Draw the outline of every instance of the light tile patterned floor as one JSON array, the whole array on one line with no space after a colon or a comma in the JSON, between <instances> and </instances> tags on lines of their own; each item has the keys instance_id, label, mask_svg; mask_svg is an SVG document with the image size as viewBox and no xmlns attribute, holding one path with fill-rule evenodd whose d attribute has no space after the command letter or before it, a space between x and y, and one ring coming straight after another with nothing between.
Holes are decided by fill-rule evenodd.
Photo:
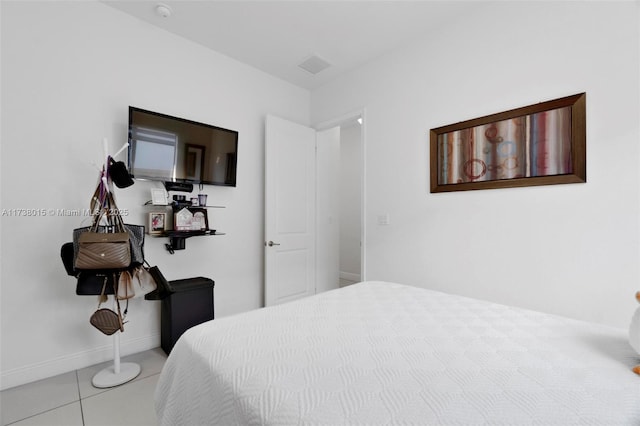
<instances>
[{"instance_id":1,"label":"light tile patterned floor","mask_svg":"<svg viewBox=\"0 0 640 426\"><path fill-rule=\"evenodd\" d=\"M144 426L157 424L153 403L153 395L160 372L167 357L159 347L145 352L122 357L122 362L134 362L140 365L142 372L132 381L114 388L100 389L93 387L91 380L95 374L113 363L108 362L16 387L0 392L1 425L24 426L31 425L96 426L100 425L117 426Z\"/></svg>"}]
</instances>

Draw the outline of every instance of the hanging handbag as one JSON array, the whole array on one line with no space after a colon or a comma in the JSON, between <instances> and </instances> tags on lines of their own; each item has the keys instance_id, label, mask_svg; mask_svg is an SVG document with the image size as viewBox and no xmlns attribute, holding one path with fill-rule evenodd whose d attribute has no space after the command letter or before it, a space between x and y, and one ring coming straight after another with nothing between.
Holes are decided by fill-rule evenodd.
<instances>
[{"instance_id":1,"label":"hanging handbag","mask_svg":"<svg viewBox=\"0 0 640 426\"><path fill-rule=\"evenodd\" d=\"M114 290L118 284L114 284L114 274L110 273L104 273L100 271L83 271L78 272L76 286L76 295L93 295L100 294L100 290L105 278L107 281L106 289L104 292L105 295L110 295L115 294Z\"/></svg>"},{"instance_id":2,"label":"hanging handbag","mask_svg":"<svg viewBox=\"0 0 640 426\"><path fill-rule=\"evenodd\" d=\"M78 251L75 262L75 269L94 270L114 269L127 268L131 262L131 257L129 241L129 234L125 232L105 233L107 232L83 232L78 239Z\"/></svg>"},{"instance_id":3,"label":"hanging handbag","mask_svg":"<svg viewBox=\"0 0 640 426\"><path fill-rule=\"evenodd\" d=\"M120 318L115 312L109 309L105 308L100 308L94 312L90 318L90 323L95 327L106 335L111 335L119 330L123 331L123 330Z\"/></svg>"},{"instance_id":4,"label":"hanging handbag","mask_svg":"<svg viewBox=\"0 0 640 426\"><path fill-rule=\"evenodd\" d=\"M120 277L118 281L117 290L117 300L127 300L135 296L135 291L134 289L131 275L129 271L125 270L120 273Z\"/></svg>"},{"instance_id":5,"label":"hanging handbag","mask_svg":"<svg viewBox=\"0 0 640 426\"><path fill-rule=\"evenodd\" d=\"M129 235L129 241L131 260L130 266L142 265L144 262L144 238L146 230L145 226L141 225L124 224L124 229ZM77 228L73 230L73 234L74 252L77 253L79 249L79 238L82 233L91 232L92 226L87 226L85 227ZM108 232L109 227L107 226L100 225L96 228L98 233L104 233Z\"/></svg>"},{"instance_id":6,"label":"hanging handbag","mask_svg":"<svg viewBox=\"0 0 640 426\"><path fill-rule=\"evenodd\" d=\"M129 238L129 234L125 228L111 192L104 194L104 200L100 202L99 189L96 189L91 205L91 209L94 213L94 220L92 226L85 232L74 232L74 247L75 251L74 268L80 270L126 269L131 263L131 252ZM101 229L110 232L101 232L99 224L104 218L108 225Z\"/></svg>"},{"instance_id":7,"label":"hanging handbag","mask_svg":"<svg viewBox=\"0 0 640 426\"><path fill-rule=\"evenodd\" d=\"M146 264L147 267L143 266L138 266L134 268L131 274L132 279L132 283L135 293L136 297L141 297L157 289L157 284L154 278L151 274L147 268L149 264Z\"/></svg>"},{"instance_id":8,"label":"hanging handbag","mask_svg":"<svg viewBox=\"0 0 640 426\"><path fill-rule=\"evenodd\" d=\"M145 294L145 300L159 300L163 299L167 297L175 291L160 271L157 266L152 266L146 270L153 279L156 284L157 288L153 291L149 293Z\"/></svg>"},{"instance_id":9,"label":"hanging handbag","mask_svg":"<svg viewBox=\"0 0 640 426\"><path fill-rule=\"evenodd\" d=\"M120 310L120 304L116 296L116 303L118 311L117 313L110 309L100 307L102 303L106 298L105 293L107 282L107 277L105 277L99 302L98 309L90 316L90 323L99 330L106 335L111 335L119 330L122 332L124 331L123 324L123 319Z\"/></svg>"}]
</instances>

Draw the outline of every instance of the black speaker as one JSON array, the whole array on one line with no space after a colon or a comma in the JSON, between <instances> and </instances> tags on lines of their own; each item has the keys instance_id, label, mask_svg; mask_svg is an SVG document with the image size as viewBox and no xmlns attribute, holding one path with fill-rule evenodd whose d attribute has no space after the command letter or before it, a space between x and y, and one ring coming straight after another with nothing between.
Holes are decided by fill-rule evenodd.
<instances>
[{"instance_id":1,"label":"black speaker","mask_svg":"<svg viewBox=\"0 0 640 426\"><path fill-rule=\"evenodd\" d=\"M164 184L167 191L192 192L193 190L193 185L192 183L180 182L165 182Z\"/></svg>"}]
</instances>

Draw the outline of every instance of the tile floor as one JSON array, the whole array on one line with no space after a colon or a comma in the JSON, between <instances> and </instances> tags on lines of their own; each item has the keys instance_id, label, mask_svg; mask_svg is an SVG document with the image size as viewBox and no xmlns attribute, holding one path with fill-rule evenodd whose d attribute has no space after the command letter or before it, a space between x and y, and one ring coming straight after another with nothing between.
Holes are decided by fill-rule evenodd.
<instances>
[{"instance_id":1,"label":"tile floor","mask_svg":"<svg viewBox=\"0 0 640 426\"><path fill-rule=\"evenodd\" d=\"M93 387L91 380L96 373L109 365L113 365L113 361L99 364L46 379L16 387L0 392L0 415L1 425L24 426L54 426L58 425L65 426L144 426L157 424L153 402L153 396L159 375L166 359L165 353L159 347L151 350L123 357L120 362L133 362L140 365L142 371L134 380L114 388L100 389Z\"/></svg>"}]
</instances>

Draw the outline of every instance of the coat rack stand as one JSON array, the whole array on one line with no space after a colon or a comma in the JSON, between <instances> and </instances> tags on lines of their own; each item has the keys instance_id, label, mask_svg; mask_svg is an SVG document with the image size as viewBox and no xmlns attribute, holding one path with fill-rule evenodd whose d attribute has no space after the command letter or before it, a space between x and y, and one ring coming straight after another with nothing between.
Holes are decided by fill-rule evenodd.
<instances>
[{"instance_id":1,"label":"coat rack stand","mask_svg":"<svg viewBox=\"0 0 640 426\"><path fill-rule=\"evenodd\" d=\"M113 336L113 365L105 368L94 375L92 379L92 385L97 388L108 388L118 386L128 382L138 376L141 370L140 364L127 362L121 364L120 355L120 336L121 332L117 331ZM103 168L96 163L92 163L100 173L109 166L108 143L106 137L103 140L103 146L105 161ZM110 186L105 176L101 176L104 184L104 188L108 191ZM119 155L129 144L125 143L112 157ZM69 275L74 275L72 265L66 265ZM115 293L114 298L113 307L114 311L118 308Z\"/></svg>"}]
</instances>

